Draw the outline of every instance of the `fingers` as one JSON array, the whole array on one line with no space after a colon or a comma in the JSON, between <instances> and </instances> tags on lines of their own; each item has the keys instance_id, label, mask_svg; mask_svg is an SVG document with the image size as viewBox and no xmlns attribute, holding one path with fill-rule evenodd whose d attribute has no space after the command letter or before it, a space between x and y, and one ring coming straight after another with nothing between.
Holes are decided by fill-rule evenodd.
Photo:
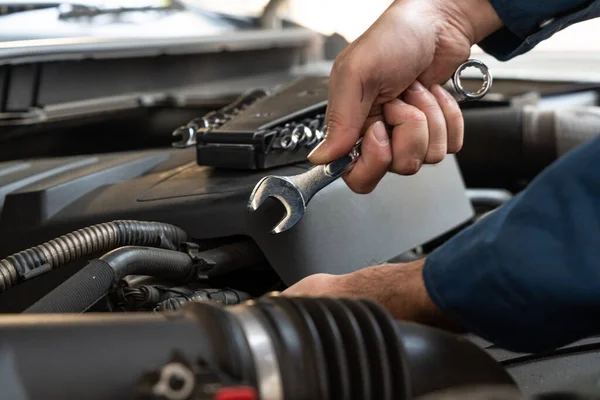
<instances>
[{"instance_id":1,"label":"fingers","mask_svg":"<svg viewBox=\"0 0 600 400\"><path fill-rule=\"evenodd\" d=\"M464 122L461 110L456 100L444 88L439 85L435 85L431 91L435 97L445 117L447 132L447 151L450 155L460 151L463 145L464 135Z\"/></svg>"},{"instance_id":2,"label":"fingers","mask_svg":"<svg viewBox=\"0 0 600 400\"><path fill-rule=\"evenodd\" d=\"M387 123L393 126L392 137L392 149L393 159L390 171L404 175L411 175L417 172L423 164L432 164L440 162L447 153L457 153L462 147L464 132L464 124L460 107L454 98L439 85L434 85L431 91L426 90L421 84L411 86L411 91L407 91L404 96L407 102L397 99L387 103L384 107L384 116Z\"/></svg>"},{"instance_id":3,"label":"fingers","mask_svg":"<svg viewBox=\"0 0 600 400\"><path fill-rule=\"evenodd\" d=\"M383 110L371 111L372 115L366 121L380 120L369 125L362 146L362 154L354 167L344 178L349 186L354 192L362 194L370 193L388 171L404 175L412 175L418 172L423 164L437 163L443 160L446 154L458 152L462 146L464 126L461 112L457 102L441 86L435 85L430 91L417 84L411 86L411 91L405 93L404 97L407 101L396 99L383 105ZM390 136L381 117L392 127Z\"/></svg>"},{"instance_id":4,"label":"fingers","mask_svg":"<svg viewBox=\"0 0 600 400\"><path fill-rule=\"evenodd\" d=\"M327 134L325 138L311 153L308 157L310 161L316 164L323 164L334 160L348 153L352 148L361 135L363 126L379 90L377 75L377 69L371 68L365 63L369 58L360 57L360 50L354 50L351 56L342 55L336 59L329 81L329 95L327 111Z\"/></svg>"},{"instance_id":5,"label":"fingers","mask_svg":"<svg viewBox=\"0 0 600 400\"><path fill-rule=\"evenodd\" d=\"M425 159L428 150L429 142L429 134L427 118L424 112L415 107L404 102L401 100L397 99L384 105L384 115L387 123L393 126L392 137L392 148L393 160L391 166L390 171L403 175L412 175L418 172Z\"/></svg>"},{"instance_id":6,"label":"fingers","mask_svg":"<svg viewBox=\"0 0 600 400\"><path fill-rule=\"evenodd\" d=\"M353 168L344 178L349 187L355 192L361 194L366 194L371 192L386 173L392 160L392 153L390 143L390 139L384 123L381 121L377 121L369 127L364 137L362 145L362 153Z\"/></svg>"},{"instance_id":7,"label":"fingers","mask_svg":"<svg viewBox=\"0 0 600 400\"><path fill-rule=\"evenodd\" d=\"M429 132L428 145L427 151L423 162L432 164L441 162L447 153L447 144L448 140L446 123L444 114L436 97L419 82L415 81L405 92L403 98L405 102L419 109L425 115Z\"/></svg>"}]
</instances>

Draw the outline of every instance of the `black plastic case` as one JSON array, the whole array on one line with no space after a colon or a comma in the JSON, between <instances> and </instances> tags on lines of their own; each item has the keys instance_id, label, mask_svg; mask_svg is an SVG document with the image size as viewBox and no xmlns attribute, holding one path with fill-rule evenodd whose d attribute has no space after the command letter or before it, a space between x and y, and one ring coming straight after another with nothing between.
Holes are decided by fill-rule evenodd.
<instances>
[{"instance_id":1,"label":"black plastic case","mask_svg":"<svg viewBox=\"0 0 600 400\"><path fill-rule=\"evenodd\" d=\"M307 76L300 78L272 93L265 90L254 90L241 97L232 104L191 123L196 132L197 148L197 161L199 165L233 169L252 170L260 170L305 161L308 154L324 137L324 123L327 100L328 77Z\"/></svg>"}]
</instances>

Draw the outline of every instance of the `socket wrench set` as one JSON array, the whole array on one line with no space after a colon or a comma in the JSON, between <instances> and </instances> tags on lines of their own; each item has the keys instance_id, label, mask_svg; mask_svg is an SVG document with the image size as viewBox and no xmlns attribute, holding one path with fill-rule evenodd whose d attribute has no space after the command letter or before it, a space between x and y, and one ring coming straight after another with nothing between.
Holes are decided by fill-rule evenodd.
<instances>
[{"instance_id":1,"label":"socket wrench set","mask_svg":"<svg viewBox=\"0 0 600 400\"><path fill-rule=\"evenodd\" d=\"M260 89L250 91L223 109L212 112L201 118L193 120L185 126L178 128L172 135L181 137L181 141L173 145L177 147L187 147L195 145L197 149L197 160L199 165L244 170L260 170L305 161L308 154L324 137L324 125L328 88L328 77L311 76L298 78L291 83L272 92Z\"/></svg>"}]
</instances>

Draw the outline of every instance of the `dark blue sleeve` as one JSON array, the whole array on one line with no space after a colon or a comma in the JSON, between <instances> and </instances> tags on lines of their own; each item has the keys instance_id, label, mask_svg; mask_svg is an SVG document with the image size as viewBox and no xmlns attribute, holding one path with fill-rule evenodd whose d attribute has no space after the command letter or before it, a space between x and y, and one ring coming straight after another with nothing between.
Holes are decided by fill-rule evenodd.
<instances>
[{"instance_id":1,"label":"dark blue sleeve","mask_svg":"<svg viewBox=\"0 0 600 400\"><path fill-rule=\"evenodd\" d=\"M527 189L497 211L462 232L432 253L426 260L423 275L428 293L439 307L457 320L466 329L502 347L516 351L533 352L556 348L582 338L600 333L600 178L600 136L565 155L536 178Z\"/></svg>"},{"instance_id":2,"label":"dark blue sleeve","mask_svg":"<svg viewBox=\"0 0 600 400\"><path fill-rule=\"evenodd\" d=\"M595 18L600 16L600 0L490 0L505 26L478 44L483 50L500 60L505 61L529 51L542 41L547 39L556 33L576 23Z\"/></svg>"}]
</instances>

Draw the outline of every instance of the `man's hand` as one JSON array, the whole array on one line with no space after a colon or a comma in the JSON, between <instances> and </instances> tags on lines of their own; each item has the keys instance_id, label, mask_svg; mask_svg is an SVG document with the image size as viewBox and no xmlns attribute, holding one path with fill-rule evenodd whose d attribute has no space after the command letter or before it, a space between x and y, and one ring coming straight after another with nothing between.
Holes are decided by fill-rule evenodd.
<instances>
[{"instance_id":1,"label":"man's hand","mask_svg":"<svg viewBox=\"0 0 600 400\"><path fill-rule=\"evenodd\" d=\"M309 156L311 163L320 164L332 161L348 153L362 134L366 131L362 147L362 155L352 170L344 178L351 189L358 193L370 193L387 171L408 175L416 173L423 163L438 163L448 154L461 150L463 139L463 121L459 105L441 86L470 55L471 46L500 28L502 23L488 0L396 0L372 27L339 55L331 72L327 118L327 134L325 139Z\"/></svg>"},{"instance_id":2,"label":"man's hand","mask_svg":"<svg viewBox=\"0 0 600 400\"><path fill-rule=\"evenodd\" d=\"M368 299L384 306L396 319L413 321L457 331L457 325L443 313L432 301L426 290L422 274L424 261L420 260L406 264L389 264L367 268L345 275L316 274L305 278L282 293L284 296L309 297L361 298Z\"/></svg>"}]
</instances>

